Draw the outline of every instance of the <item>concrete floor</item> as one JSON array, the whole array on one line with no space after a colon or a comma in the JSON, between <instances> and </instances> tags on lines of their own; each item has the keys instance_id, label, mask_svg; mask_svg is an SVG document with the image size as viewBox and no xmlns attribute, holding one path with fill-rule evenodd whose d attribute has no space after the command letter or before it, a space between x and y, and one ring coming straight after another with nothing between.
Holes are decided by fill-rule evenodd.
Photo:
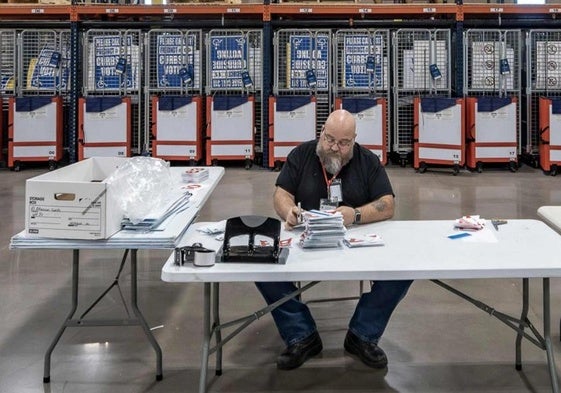
<instances>
[{"instance_id":1,"label":"concrete floor","mask_svg":"<svg viewBox=\"0 0 561 393\"><path fill-rule=\"evenodd\" d=\"M42 384L44 352L70 309L71 252L48 250L8 250L10 236L24 229L24 209L25 179L41 173L46 169L24 169L20 172L0 171L0 202L4 218L1 226L0 283L0 393L123 392L197 392L200 355L202 286L198 284L171 284L160 281L160 270L169 253L164 251L139 252L139 304L163 351L164 379L155 382L155 354L139 327L68 328L53 353L50 384ZM523 345L523 371L514 369L514 332L492 317L428 281L416 281L394 315L381 343L390 360L387 371L372 370L344 354L343 342L348 320L354 308L354 301L316 303L311 306L324 342L324 352L299 369L287 372L276 370L275 360L283 345L270 316L263 317L225 346L223 376L211 374L209 392L249 393L266 392L284 393L301 392L329 393L396 392L550 392L551 387L544 353L526 341ZM420 174L409 168L387 165L397 198L396 219L453 219L466 214L479 214L487 218L537 218L536 209L541 205L561 205L561 178L543 175L541 170L523 165L516 174L500 167L485 168L481 174L462 171L456 177L448 170L435 170ZM247 214L275 215L270 204L276 173L254 166L249 172L237 166L227 168L225 176L200 215L199 221L217 221L231 216ZM114 279L122 253L113 251L86 251L81 254L80 277L80 313ZM520 312L521 280L454 280L452 284L469 294L491 304L500 311L516 315ZM222 320L233 318L262 306L263 301L252 284L222 284ZM319 285L306 295L309 299L353 295L358 292L358 283L336 282ZM561 315L561 279L552 279L552 326L555 354L560 365L559 319ZM113 318L126 315L118 291L113 290L89 315L98 318ZM541 280L531 280L530 317L541 330ZM126 298L129 290L129 277L125 273L120 285Z\"/></svg>"}]
</instances>

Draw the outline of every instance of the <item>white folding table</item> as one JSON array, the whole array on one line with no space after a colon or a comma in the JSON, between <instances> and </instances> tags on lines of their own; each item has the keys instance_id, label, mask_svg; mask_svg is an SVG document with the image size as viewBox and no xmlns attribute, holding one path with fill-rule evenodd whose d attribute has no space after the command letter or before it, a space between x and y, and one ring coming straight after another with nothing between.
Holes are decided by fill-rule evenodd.
<instances>
[{"instance_id":1,"label":"white folding table","mask_svg":"<svg viewBox=\"0 0 561 393\"><path fill-rule=\"evenodd\" d=\"M454 233L453 220L429 221L390 221L349 228L348 234L361 234L376 233L384 239L385 245L377 247L325 249L303 249L295 245L301 232L282 232L281 239L292 237L293 242L286 264L242 263L218 263L211 267L196 267L189 263L176 266L173 253L162 268L162 280L170 282L204 282L204 327L199 392L205 393L209 355L216 352L216 375L222 372L222 346L255 320L290 298L298 295L320 281L359 280L407 280L428 279L468 301L496 318L517 332L515 369L521 369L521 342L524 337L546 353L553 392L559 391L550 335L550 277L561 277L561 265L558 252L561 248L561 236L539 220L510 220L496 229L489 221L485 229L463 238L451 239L447 236ZM254 282L258 281L311 281L296 292L277 302L245 317L225 323L219 321L219 284L223 282ZM504 314L440 281L444 279L484 279L489 278L523 278L522 310L519 318ZM542 278L543 290L543 334L528 320L529 278ZM204 247L216 250L222 245L215 238L196 231L197 223L187 230L180 245L189 245L199 241ZM237 326L231 334L222 339L221 329ZM211 349L210 342L214 335L215 345Z\"/></svg>"},{"instance_id":2,"label":"white folding table","mask_svg":"<svg viewBox=\"0 0 561 393\"><path fill-rule=\"evenodd\" d=\"M47 350L44 359L44 383L50 382L50 371L51 355L59 340L67 327L116 326L141 326L148 340L156 352L157 362L156 380L161 380L163 376L162 369L162 351L138 307L137 300L137 250L142 249L174 249L224 174L224 167L210 167L209 172L209 179L202 183L197 187L190 187L185 183L192 193L187 208L170 217L163 224L164 230L151 232L139 232L132 230L121 230L108 239L96 240L62 239L44 238L28 235L23 231L12 237L10 244L10 249L73 249L72 275L71 308L67 316ZM117 275L111 284L78 318L74 318L78 305L79 261L79 254L81 249L91 249L100 250L114 249L125 250ZM131 279L130 303L135 317L115 319L83 319L114 286L118 286L118 281L128 255L130 250ZM171 173L175 180L181 181L181 172L188 168L172 167Z\"/></svg>"}]
</instances>

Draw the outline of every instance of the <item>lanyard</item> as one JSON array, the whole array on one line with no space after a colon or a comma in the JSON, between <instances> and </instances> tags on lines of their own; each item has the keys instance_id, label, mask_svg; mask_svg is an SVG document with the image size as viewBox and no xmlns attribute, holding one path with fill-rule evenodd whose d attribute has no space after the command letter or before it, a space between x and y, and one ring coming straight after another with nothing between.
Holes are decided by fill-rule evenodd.
<instances>
[{"instance_id":1,"label":"lanyard","mask_svg":"<svg viewBox=\"0 0 561 393\"><path fill-rule=\"evenodd\" d=\"M322 169L324 178L327 185L328 198L329 196L330 198L331 191L330 193L330 188L332 183L336 178L340 171L336 174L329 180L328 181L327 174L327 173L323 164L322 162Z\"/></svg>"}]
</instances>

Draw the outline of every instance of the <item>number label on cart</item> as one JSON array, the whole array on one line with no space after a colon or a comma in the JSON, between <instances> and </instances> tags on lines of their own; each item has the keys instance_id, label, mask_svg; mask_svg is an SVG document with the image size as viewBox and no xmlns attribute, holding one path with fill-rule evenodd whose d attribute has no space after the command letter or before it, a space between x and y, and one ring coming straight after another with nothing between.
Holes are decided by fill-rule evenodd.
<instances>
[{"instance_id":1,"label":"number label on cart","mask_svg":"<svg viewBox=\"0 0 561 393\"><path fill-rule=\"evenodd\" d=\"M299 11L301 13L313 13L313 9L311 8L300 8Z\"/></svg>"},{"instance_id":2,"label":"number label on cart","mask_svg":"<svg viewBox=\"0 0 561 393\"><path fill-rule=\"evenodd\" d=\"M423 12L426 13L434 13L436 12L436 8L423 8Z\"/></svg>"},{"instance_id":3,"label":"number label on cart","mask_svg":"<svg viewBox=\"0 0 561 393\"><path fill-rule=\"evenodd\" d=\"M114 14L119 13L119 9L117 8L106 8L105 12L107 13L105 14Z\"/></svg>"},{"instance_id":4,"label":"number label on cart","mask_svg":"<svg viewBox=\"0 0 561 393\"><path fill-rule=\"evenodd\" d=\"M229 13L239 13L241 12L240 8L227 8L226 12Z\"/></svg>"},{"instance_id":5,"label":"number label on cart","mask_svg":"<svg viewBox=\"0 0 561 393\"><path fill-rule=\"evenodd\" d=\"M549 11L549 13L557 13L561 12L561 9L557 8L550 8Z\"/></svg>"},{"instance_id":6,"label":"number label on cart","mask_svg":"<svg viewBox=\"0 0 561 393\"><path fill-rule=\"evenodd\" d=\"M44 13L45 10L42 8L33 8L35 9L31 9L31 13L34 14L40 14Z\"/></svg>"},{"instance_id":7,"label":"number label on cart","mask_svg":"<svg viewBox=\"0 0 561 393\"><path fill-rule=\"evenodd\" d=\"M172 14L177 13L177 9L173 8L166 8L162 11L166 14Z\"/></svg>"},{"instance_id":8,"label":"number label on cart","mask_svg":"<svg viewBox=\"0 0 561 393\"><path fill-rule=\"evenodd\" d=\"M490 10L490 12L495 13L501 13L505 10L503 8L499 8L491 7Z\"/></svg>"},{"instance_id":9,"label":"number label on cart","mask_svg":"<svg viewBox=\"0 0 561 393\"><path fill-rule=\"evenodd\" d=\"M368 13L372 13L372 9L368 8L361 8L360 10L359 8L359 13L363 14Z\"/></svg>"}]
</instances>

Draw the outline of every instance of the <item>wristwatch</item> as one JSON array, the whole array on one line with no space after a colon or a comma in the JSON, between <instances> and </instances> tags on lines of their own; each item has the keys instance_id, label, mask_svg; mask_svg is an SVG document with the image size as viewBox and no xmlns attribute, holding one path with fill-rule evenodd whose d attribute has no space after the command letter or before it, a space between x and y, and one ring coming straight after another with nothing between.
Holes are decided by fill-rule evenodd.
<instances>
[{"instance_id":1,"label":"wristwatch","mask_svg":"<svg viewBox=\"0 0 561 393\"><path fill-rule=\"evenodd\" d=\"M354 211L354 224L359 224L361 221L361 214L360 210L359 210L355 208Z\"/></svg>"}]
</instances>

